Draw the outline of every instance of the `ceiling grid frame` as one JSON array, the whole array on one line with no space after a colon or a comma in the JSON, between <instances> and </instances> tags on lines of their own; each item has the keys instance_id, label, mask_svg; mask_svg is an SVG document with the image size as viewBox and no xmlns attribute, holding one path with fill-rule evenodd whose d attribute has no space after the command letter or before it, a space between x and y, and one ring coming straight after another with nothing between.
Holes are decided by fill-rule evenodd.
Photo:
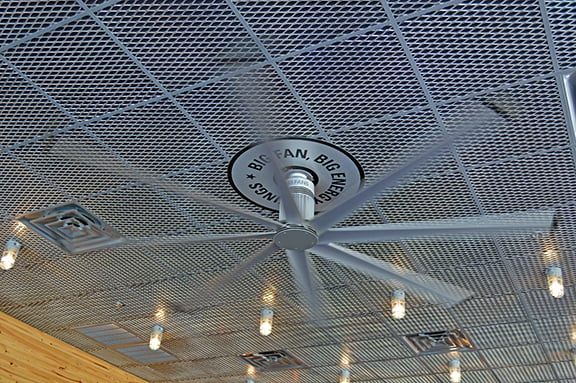
<instances>
[{"instance_id":1,"label":"ceiling grid frame","mask_svg":"<svg viewBox=\"0 0 576 383\"><path fill-rule=\"evenodd\" d=\"M257 42L260 48L266 56L266 61L256 64L245 66L238 70L191 84L178 89L169 91L165 88L159 88L162 93L134 104L127 105L86 119L74 119L70 125L58 128L47 133L17 142L11 145L0 148L0 152L10 156L14 156L13 152L20 148L46 139L77 130L86 134L117 159L125 164L130 163L105 143L90 127L91 123L105 120L110 117L119 116L129 111L140 108L145 109L150 105L166 100L175 101L174 97L181 94L229 79L233 79L243 73L270 66L276 70L276 72L307 115L314 123L319 132L318 137L326 138L331 141L333 136L337 137L340 133L349 132L353 133L361 131L366 125L375 124L387 125L398 118L421 112L431 111L438 123L445 133L448 128L442 119L442 114L438 107L453 104L457 102L468 101L502 90L510 89L516 85L529 84L545 79L555 78L560 89L562 84L558 82L567 69L560 70L556 60L553 72L502 84L489 89L484 88L475 92L465 94L439 101L433 100L431 93L426 89L424 80L419 71L413 58L410 61L413 73L420 76L419 80L424 86L424 92L429 102L425 105L410 109L403 109L395 113L377 117L366 121L359 121L347 126L338 126L333 130L325 131L310 109L306 105L303 98L297 92L297 87L292 86L288 80L289 76L283 73L278 64L284 60L334 44L385 27L395 27L398 34L398 21L424 16L428 13L460 4L465 4L466 0L452 0L433 4L433 1L421 2L421 9L399 16L396 20L388 21L314 44L274 57L267 51L265 46L248 23L244 19L243 26ZM564 356L557 356L553 355L554 349L545 347L549 334L542 332L540 321L550 318L543 313L537 314L533 311L524 293L523 282L519 279L524 277L514 273L513 258L508 255L509 250L503 247L500 238L493 237L491 241L496 241L498 248L498 257L506 267L508 278L514 285L514 295L518 297L531 327L538 338L535 345L539 345L547 359L546 363L534 363L537 368L544 366L549 367L555 380L543 380L535 377L529 382L565 382L572 381L568 377L571 371L562 368L560 363L567 363ZM330 264L329 268L354 291L356 296L362 296L358 306L366 308L368 312L379 318L379 322L393 335L392 339L402 341L402 332L392 323L382 307L372 299L367 290L361 288L361 280L350 275L334 264ZM575 140L574 132L570 131L570 143L529 151L525 149L521 152L512 156L507 155L492 161L477 163L466 166L456 152L459 171L436 173L432 177L451 174L458 174L466 176L469 170L479 169L489 165L506 164L518 159L528 159L546 154L552 155L559 151L569 149L572 153L572 161L576 158ZM181 376L181 378L166 380L162 373L163 369L154 370L154 365L147 366L132 364L127 365L127 369L143 376L149 374L151 381L160 383L177 382L186 383L239 382L244 381L243 377L235 373L211 378L200 374L197 378ZM463 366L464 381L469 373L468 379L472 383L485 382L481 379L488 378L496 383L505 382L514 372L514 368L508 364L497 366L492 365L483 355L484 348L480 348L475 354L481 361L485 368L477 369L477 367ZM95 1L81 1L76 2L85 9L74 16L11 43L15 46L27 41L37 38L43 34L59 28L87 15L97 18L95 14L100 9L117 6L122 7L122 1L110 1L94 5ZM160 193L165 202L170 204L184 215L190 224L198 229L209 228L214 228L216 233L224 226L235 227L235 220L222 217L212 221L207 225L201 221L196 221L191 205L186 203L182 205L178 198L172 198L168 193ZM436 382L440 383L447 381L446 371L441 370L443 367L428 359L418 356L413 359L418 360L427 368L427 372L417 375L395 376L389 379L395 383ZM176 181L190 177L194 179L196 171L204 169L208 170L218 168L222 168L233 153L226 154L225 158L199 164L189 164L190 166L167 172L155 177L155 179L175 179ZM114 291L120 288L117 281L110 280L104 290L92 291L85 290L78 293L65 296L57 296L54 300L50 299L43 302L55 302L47 306L55 309L65 307L65 300L71 298L78 299L82 298L89 302L89 298L105 291L107 296L113 296ZM330 375L328 366L321 366L313 365L311 369L301 376L302 383L326 383L334 379L335 375ZM89 200L110 195L123 193L126 189L145 184L137 179L133 182L112 187L102 190L98 190L81 196L80 200ZM59 105L49 92L45 91L35 83L23 72L8 61L3 61L8 65L21 77L27 81L40 94L54 104L59 109L70 117L71 113L66 113L66 109ZM546 3L542 0L537 0L544 20L549 49L553 52L554 46L552 38L552 30L546 15ZM358 360L354 361L362 370L361 376L368 377L367 373L378 376L377 370L382 367L371 369L368 362ZM266 377L265 374L256 378L258 382L268 383L285 382L288 375L278 375ZM411 254L411 250L403 245L406 255L420 272L429 270L419 262L418 255ZM39 176L52 187L58 188L51 180L38 173L34 173L34 166L16 156L15 159L22 165L32 171L35 175ZM149 279L147 283L157 286L148 291L162 291L161 286L168 286L166 278L159 278L155 280ZM552 206L569 213L575 203L570 201L558 201ZM329 333L329 338L325 342L330 345L344 343L339 332ZM34 304L30 302L20 304L23 310L14 312L20 312L19 317L26 318L27 312L32 313ZM453 321L459 326L466 328L459 315L454 308L449 308L448 312ZM178 274L184 280L191 277L188 270L182 270L178 273L178 264L173 267L174 274L170 278L179 278ZM95 354L101 354L104 359L109 358L113 359L115 355L105 348L93 349ZM295 312L304 311L298 301L286 300L286 304L292 307ZM241 247L236 246L227 254L239 260L242 253ZM370 205L380 215L383 221L387 221L384 211L373 201ZM252 275L262 283L266 283L268 276L262 274L256 270ZM180 105L182 109L186 110L185 116L194 124L193 117L186 106ZM513 317L508 317L497 323L502 324L507 322L514 326L516 322ZM185 232L186 228L175 225L170 233ZM560 91L562 99L562 109L566 111L567 101L564 94ZM411 181L429 178L429 174L419 175L411 179ZM399 361L405 360L408 364L412 358L391 358L387 360L402 362ZM481 198L473 193L476 204L481 207ZM290 321L294 320L301 314L289 314ZM185 367L175 362L174 367L175 371ZM155 260L160 260L158 253L150 254ZM131 285L128 280L122 288L130 289ZM567 248L563 248L566 257L572 252ZM219 358L208 358L206 362L216 362ZM226 0L227 4L235 8L234 1ZM1 46L0 52L4 52L11 47ZM282 313L279 312L280 324L294 324L282 322ZM332 369L336 375L337 370L335 360ZM140 70L148 75L149 71L140 66ZM66 195L70 196L69 192L65 189L59 190ZM71 317L65 320L74 320L74 315L80 313L71 313ZM123 50L127 48L121 43L115 41ZM235 340L240 338L230 335L227 339ZM362 380L368 383L374 383L379 380ZM246 288L250 284L240 284L239 288ZM13 217L13 214L6 210L7 217ZM404 50L410 48L404 40ZM565 112L566 123L571 123ZM279 347L283 347L282 342L275 342ZM389 4L382 1L382 5L386 8ZM167 258L165 262L169 263L174 258ZM0 227L0 232L5 233L6 229ZM55 331L44 321L50 331ZM107 271L102 275L106 277L110 275ZM0 300L4 302L2 295L0 289ZM108 34L108 29L104 26L103 30ZM290 351L299 349L291 346ZM550 330L556 333L562 332L559 330ZM169 369L169 362L163 368ZM406 53L409 59L410 54L409 49ZM0 210L4 212L4 207L0 205ZM228 244L222 244L223 248L227 248ZM183 247L174 251L184 251ZM342 313L335 316L343 316L348 315ZM67 327L63 327L57 331L63 331ZM357 219L361 219L363 215L359 214ZM354 368L352 368L352 376L354 379ZM171 340L167 337L167 346ZM495 350L492 344L489 350ZM567 291L572 293L572 286ZM135 319L132 317L127 317L123 319ZM240 293L239 298L246 295ZM560 318L564 314L556 314ZM388 12L393 12L388 6ZM341 333L347 338L347 333ZM129 57L131 53L125 51ZM157 194L158 190L152 187ZM137 64L143 65L139 60ZM472 182L467 178L468 184ZM36 308L41 309L42 304ZM454 155L455 149L451 148ZM502 347L503 352L507 347ZM282 294L281 299L286 298ZM517 377L515 381L520 382ZM504 242L509 240L504 238ZM191 369L193 364L189 364Z\"/></svg>"},{"instance_id":2,"label":"ceiling grid frame","mask_svg":"<svg viewBox=\"0 0 576 383\"><path fill-rule=\"evenodd\" d=\"M297 101L308 117L311 120L318 131L320 136L324 138L328 138L325 130L306 104L289 80L275 61L274 61L272 56L254 31L249 25L233 2L232 0L226 0L226 2L235 15L256 44L267 60L272 66L283 82Z\"/></svg>"},{"instance_id":3,"label":"ceiling grid frame","mask_svg":"<svg viewBox=\"0 0 576 383\"><path fill-rule=\"evenodd\" d=\"M573 156L576 166L576 126L574 126L576 122L571 119L570 114L569 101L567 97L567 89L565 89L563 78L563 72L560 67L556 50L554 43L553 36L547 13L546 4L544 0L539 0L539 5L542 16L542 20L547 41L554 70L554 76L556 80L561 100L565 118L566 124L569 127L568 132L570 139Z\"/></svg>"},{"instance_id":4,"label":"ceiling grid frame","mask_svg":"<svg viewBox=\"0 0 576 383\"><path fill-rule=\"evenodd\" d=\"M83 11L71 17L65 19L59 22L53 24L46 28L39 30L24 37L16 40L11 43L4 45L0 47L0 53L2 53L21 44L43 35L84 17L88 15L88 11ZM110 0L98 5L94 7L94 10L99 10L110 6L116 4L121 0Z\"/></svg>"},{"instance_id":5,"label":"ceiling grid frame","mask_svg":"<svg viewBox=\"0 0 576 383\"><path fill-rule=\"evenodd\" d=\"M147 105L164 99L182 94L194 89L227 79L268 65L268 62L262 62L228 73L188 86L159 95L146 100L110 111L83 121L78 124L74 124L60 129L57 131L36 137L11 146L10 148L14 148L36 142L41 139L71 130L77 127L81 124L85 125ZM381 29L383 27L391 24L387 21L368 28L367 28L293 52L272 60L277 63L291 57L342 41L364 33ZM69 23L89 15L89 12L85 11L73 17L62 21L28 36L4 47L0 47L0 53L58 28ZM451 0L413 13L399 18L397 20L405 20L415 17L465 1L466 0ZM119 2L121 0L112 0L93 7L92 12L106 8ZM426 108L415 108L414 111L422 110ZM403 111L391 116L402 115ZM407 110L408 114L413 110ZM456 100L447 100L447 102L452 101ZM0 151L6 149L0 148Z\"/></svg>"},{"instance_id":6,"label":"ceiling grid frame","mask_svg":"<svg viewBox=\"0 0 576 383\"><path fill-rule=\"evenodd\" d=\"M229 160L230 156L219 146L191 115L168 91L152 73L145 67L143 63L134 56L130 51L113 33L82 0L76 0L87 13L98 25L122 50L138 67L148 78L154 82L154 83L167 98L186 116L198 130L223 156L225 158Z\"/></svg>"}]
</instances>

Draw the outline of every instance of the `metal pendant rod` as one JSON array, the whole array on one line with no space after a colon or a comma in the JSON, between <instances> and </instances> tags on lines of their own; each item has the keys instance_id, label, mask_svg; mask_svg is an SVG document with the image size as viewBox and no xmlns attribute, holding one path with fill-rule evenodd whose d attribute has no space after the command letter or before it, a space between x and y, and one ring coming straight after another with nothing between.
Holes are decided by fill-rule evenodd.
<instances>
[{"instance_id":1,"label":"metal pendant rod","mask_svg":"<svg viewBox=\"0 0 576 383\"><path fill-rule=\"evenodd\" d=\"M314 198L314 184L312 180L312 176L304 170L296 169L298 170L289 170L286 174L286 182L293 201L301 216L304 221L310 221L314 216L315 201ZM280 201L279 218L280 222L287 222L286 215L286 208L283 200Z\"/></svg>"}]
</instances>

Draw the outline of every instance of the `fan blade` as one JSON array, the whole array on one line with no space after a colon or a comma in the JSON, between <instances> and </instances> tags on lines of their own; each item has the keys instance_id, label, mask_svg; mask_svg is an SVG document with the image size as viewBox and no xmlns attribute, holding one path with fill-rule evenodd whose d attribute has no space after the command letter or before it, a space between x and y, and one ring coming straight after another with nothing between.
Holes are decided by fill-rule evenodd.
<instances>
[{"instance_id":1,"label":"fan blade","mask_svg":"<svg viewBox=\"0 0 576 383\"><path fill-rule=\"evenodd\" d=\"M219 291L238 279L244 274L251 270L254 267L265 260L280 249L273 243L271 243L259 252L247 258L226 273L210 283L206 289L210 294L214 295L215 292Z\"/></svg>"},{"instance_id":2,"label":"fan blade","mask_svg":"<svg viewBox=\"0 0 576 383\"><path fill-rule=\"evenodd\" d=\"M261 82L266 78L256 73L254 77L249 74L238 77L235 82L239 100L247 112L249 118L253 124L255 132L262 142L264 148L274 175L274 179L277 186L283 217L287 224L300 224L304 223L301 212L298 208L290 191L286 177L286 172L274 149L273 129L274 124L270 117L274 115L274 111L270 106L270 91L273 87L272 84L268 84Z\"/></svg>"},{"instance_id":3,"label":"fan blade","mask_svg":"<svg viewBox=\"0 0 576 383\"><path fill-rule=\"evenodd\" d=\"M141 239L127 240L119 244L118 246L125 247L137 247L157 245L169 245L195 243L208 242L231 241L238 241L258 239L271 239L275 234L275 232L256 232L254 233L226 234L218 235L198 235L194 236L188 235L178 235L162 237L140 238Z\"/></svg>"},{"instance_id":4,"label":"fan blade","mask_svg":"<svg viewBox=\"0 0 576 383\"><path fill-rule=\"evenodd\" d=\"M123 163L117 158L107 151L99 151L90 146L82 145L75 141L60 139L51 147L51 152L66 159L92 167L105 172L112 172L117 175L130 179L134 179L144 184L150 185L186 198L207 204L262 225L274 229L279 229L283 226L277 222L219 200L204 193L190 191L186 189L174 182L166 179L156 178L151 174Z\"/></svg>"},{"instance_id":5,"label":"fan blade","mask_svg":"<svg viewBox=\"0 0 576 383\"><path fill-rule=\"evenodd\" d=\"M197 191L191 192L172 182L168 182L165 180L157 180L149 179L149 181L141 180L150 185L156 186L165 190L179 195L182 197L186 197L192 200L204 203L229 212L258 224L277 230L283 227L283 225L275 221L229 204L225 202Z\"/></svg>"},{"instance_id":6,"label":"fan blade","mask_svg":"<svg viewBox=\"0 0 576 383\"><path fill-rule=\"evenodd\" d=\"M400 282L408 289L412 289L433 295L438 298L437 302L449 305L456 304L464 300L472 295L470 291L454 285L405 269L402 269L392 264L372 258L366 255L350 249L331 244L329 245L318 245L309 250L319 256L329 259L360 272L364 273L381 280L394 280Z\"/></svg>"},{"instance_id":7,"label":"fan blade","mask_svg":"<svg viewBox=\"0 0 576 383\"><path fill-rule=\"evenodd\" d=\"M290 250L286 250L286 254L293 270L293 272L302 293L305 297L310 310L312 320L316 321L321 325L323 325L323 308L322 310L323 305L317 293L317 283L316 283L314 270L310 260L307 258L310 256L303 251Z\"/></svg>"},{"instance_id":8,"label":"fan blade","mask_svg":"<svg viewBox=\"0 0 576 383\"><path fill-rule=\"evenodd\" d=\"M330 210L322 213L318 215L310 222L318 233L322 233L334 225L343 220L353 213L358 208L385 190L394 186L404 177L425 164L429 160L451 145L455 140L471 130L473 126L470 124L444 140L432 146L427 150L385 176L376 182L349 198ZM500 120L504 120L495 111L487 107L483 106L481 113L475 120L482 122Z\"/></svg>"},{"instance_id":9,"label":"fan blade","mask_svg":"<svg viewBox=\"0 0 576 383\"><path fill-rule=\"evenodd\" d=\"M363 226L357 226L331 229L322 234L318 242L319 244L336 243L351 243L397 241L429 236L442 236L460 234L490 234L507 233L523 231L548 231L552 228L554 221L554 212L535 212L533 213L492 215L444 220L439 220Z\"/></svg>"}]
</instances>

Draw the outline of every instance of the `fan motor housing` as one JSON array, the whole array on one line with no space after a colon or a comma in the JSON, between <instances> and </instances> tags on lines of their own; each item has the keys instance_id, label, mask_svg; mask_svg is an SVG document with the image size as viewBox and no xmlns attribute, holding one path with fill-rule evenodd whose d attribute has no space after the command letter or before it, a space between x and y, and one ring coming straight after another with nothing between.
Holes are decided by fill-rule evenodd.
<instances>
[{"instance_id":1,"label":"fan motor housing","mask_svg":"<svg viewBox=\"0 0 576 383\"><path fill-rule=\"evenodd\" d=\"M287 226L279 231L274 237L274 241L277 246L284 249L293 250L305 250L311 248L317 244L318 236L314 230L305 226Z\"/></svg>"}]
</instances>

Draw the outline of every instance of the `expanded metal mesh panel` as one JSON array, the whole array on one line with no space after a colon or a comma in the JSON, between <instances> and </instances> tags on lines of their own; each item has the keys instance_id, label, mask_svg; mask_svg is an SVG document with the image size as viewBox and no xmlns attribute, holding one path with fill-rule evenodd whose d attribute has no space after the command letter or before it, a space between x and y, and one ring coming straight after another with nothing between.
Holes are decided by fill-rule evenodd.
<instances>
[{"instance_id":1,"label":"expanded metal mesh panel","mask_svg":"<svg viewBox=\"0 0 576 383\"><path fill-rule=\"evenodd\" d=\"M560 316L544 318L540 318L534 321L535 330L546 339L557 344L563 341L567 341L574 338L576 328L574 327L572 315L568 316ZM567 338L566 334L570 335Z\"/></svg>"},{"instance_id":2,"label":"expanded metal mesh panel","mask_svg":"<svg viewBox=\"0 0 576 383\"><path fill-rule=\"evenodd\" d=\"M5 6L0 19L2 27L0 31L0 41L2 45L11 43L39 30L49 27L54 23L63 21L81 11L80 5L69 2L70 3L57 2L49 4L39 1L29 1L25 2L16 2Z\"/></svg>"},{"instance_id":3,"label":"expanded metal mesh panel","mask_svg":"<svg viewBox=\"0 0 576 383\"><path fill-rule=\"evenodd\" d=\"M441 107L439 111L447 128L452 129L458 128L473 115L475 109L480 102L493 108L497 113L484 124L471 130L469 135L460 143L456 147L464 166L476 166L486 163L494 163L520 156L524 156L535 151L546 151L568 145L568 133L565 128L565 118L559 101L558 88L554 78L547 78L541 80L507 88L479 96L473 101L467 100L447 104Z\"/></svg>"},{"instance_id":4,"label":"expanded metal mesh panel","mask_svg":"<svg viewBox=\"0 0 576 383\"><path fill-rule=\"evenodd\" d=\"M232 155L249 145L268 137L305 137L318 134L311 120L278 73L271 66L266 66L178 95L176 98L222 147Z\"/></svg>"},{"instance_id":5,"label":"expanded metal mesh panel","mask_svg":"<svg viewBox=\"0 0 576 383\"><path fill-rule=\"evenodd\" d=\"M570 306L574 305L574 300L573 295L574 289L571 285L566 291L567 299L569 302L567 307L558 302L558 299L551 296L546 288L539 290L524 293L524 297L526 298L526 303L531 315L537 318L544 317L569 315L573 310L569 308Z\"/></svg>"},{"instance_id":6,"label":"expanded metal mesh panel","mask_svg":"<svg viewBox=\"0 0 576 383\"><path fill-rule=\"evenodd\" d=\"M441 219L455 217L475 216L478 212L465 179L459 174L450 174L412 182L398 187L391 193L380 200L379 205L386 216L393 222L400 222L422 220L424 216L429 219Z\"/></svg>"},{"instance_id":7,"label":"expanded metal mesh panel","mask_svg":"<svg viewBox=\"0 0 576 383\"><path fill-rule=\"evenodd\" d=\"M360 340L390 337L391 336L391 332L389 328L383 321L379 315L371 313L367 314L363 313L352 317L344 318L334 318L327 321L329 325L329 329L335 338L339 343L346 344L353 341Z\"/></svg>"},{"instance_id":8,"label":"expanded metal mesh panel","mask_svg":"<svg viewBox=\"0 0 576 383\"><path fill-rule=\"evenodd\" d=\"M156 78L170 90L176 89L229 72L241 66L247 66L254 62L264 61L264 57L232 11L223 1L203 0L193 2L151 1L145 3L134 1L120 3L98 12L97 16Z\"/></svg>"},{"instance_id":9,"label":"expanded metal mesh panel","mask_svg":"<svg viewBox=\"0 0 576 383\"><path fill-rule=\"evenodd\" d=\"M127 171L124 167L118 171L120 176L138 179L139 171L145 172L140 177L148 177L152 174L159 175L193 167L221 158L218 152L194 125L192 121L170 101L162 100L130 111L123 114L95 122L89 126L96 136L116 154L136 168L135 171ZM101 159L95 157L93 161L107 168L107 158ZM189 142L194 142L193 147Z\"/></svg>"},{"instance_id":10,"label":"expanded metal mesh panel","mask_svg":"<svg viewBox=\"0 0 576 383\"><path fill-rule=\"evenodd\" d=\"M3 202L3 210L12 217L16 216L48 206L64 202L68 197L63 191L56 189L27 166L11 155L2 153L0 156L0 165L3 170L0 176L0 181L3 186L0 190L0 195Z\"/></svg>"},{"instance_id":11,"label":"expanded metal mesh panel","mask_svg":"<svg viewBox=\"0 0 576 383\"><path fill-rule=\"evenodd\" d=\"M560 378L565 379L572 379L576 372L576 368L574 365L573 361L565 361L567 362L559 363L553 363L553 367L555 372Z\"/></svg>"},{"instance_id":12,"label":"expanded metal mesh panel","mask_svg":"<svg viewBox=\"0 0 576 383\"><path fill-rule=\"evenodd\" d=\"M540 382L538 381L547 382L557 381L550 365L531 365L533 366L510 367L508 368L494 369L494 373L500 381L504 381L512 383L518 383L527 381Z\"/></svg>"},{"instance_id":13,"label":"expanded metal mesh panel","mask_svg":"<svg viewBox=\"0 0 576 383\"><path fill-rule=\"evenodd\" d=\"M181 360L191 360L212 358L225 356L226 354L216 343L211 342L211 338L205 338L197 337L191 338L190 334L186 334L186 338L176 338L164 340L162 347Z\"/></svg>"},{"instance_id":14,"label":"expanded metal mesh panel","mask_svg":"<svg viewBox=\"0 0 576 383\"><path fill-rule=\"evenodd\" d=\"M409 375L417 371L425 371L426 368L419 359L407 359L400 361L396 360L384 361L379 361L371 363L369 365L370 370L374 372L376 376L383 380L393 378Z\"/></svg>"},{"instance_id":15,"label":"expanded metal mesh panel","mask_svg":"<svg viewBox=\"0 0 576 383\"><path fill-rule=\"evenodd\" d=\"M345 347L337 345L328 345L324 346L309 347L294 349L291 353L300 360L305 360L308 367L315 367L319 366L332 365L335 360L345 360L352 364L355 359L350 357Z\"/></svg>"},{"instance_id":16,"label":"expanded metal mesh panel","mask_svg":"<svg viewBox=\"0 0 576 383\"><path fill-rule=\"evenodd\" d=\"M366 175L366 185L371 184L403 164L417 153L421 153L434 143L441 140L442 135L437 126L437 122L430 111L425 111L398 116L391 118L385 118L380 121L338 131L331 134L331 141L353 155L362 165ZM443 152L424 164L408 177L401 181L405 182L413 177L429 176L430 174L447 172L456 170L456 166L450 153Z\"/></svg>"},{"instance_id":17,"label":"expanded metal mesh panel","mask_svg":"<svg viewBox=\"0 0 576 383\"><path fill-rule=\"evenodd\" d=\"M35 265L29 269L31 273L40 280L45 279L46 274L54 277L46 280L54 290L58 291L59 296L63 296L82 295L111 287L105 271L92 268L91 266L82 260L72 256L63 257L53 261Z\"/></svg>"},{"instance_id":18,"label":"expanded metal mesh panel","mask_svg":"<svg viewBox=\"0 0 576 383\"><path fill-rule=\"evenodd\" d=\"M393 113L425 105L426 99L410 69L408 62L390 27L368 33L282 61L279 65L322 126L328 129L368 122L373 118L377 118ZM398 93L396 89L404 89ZM322 93L316 90L323 89Z\"/></svg>"},{"instance_id":19,"label":"expanded metal mesh panel","mask_svg":"<svg viewBox=\"0 0 576 383\"><path fill-rule=\"evenodd\" d=\"M170 251L172 248L164 249L153 248L153 252L146 248L137 248L135 249L118 249L93 252L79 255L85 264L93 270L98 270L109 278L111 284L115 286L128 286L137 285L148 281L166 278L178 273L177 269L166 263L161 256L165 251ZM122 295L121 289L118 295Z\"/></svg>"},{"instance_id":20,"label":"expanded metal mesh panel","mask_svg":"<svg viewBox=\"0 0 576 383\"><path fill-rule=\"evenodd\" d=\"M449 312L436 306L428 306L424 307L420 307L412 308L402 320L391 320L389 324L401 334L405 335L423 332L443 331L453 329L458 327L458 325Z\"/></svg>"},{"instance_id":21,"label":"expanded metal mesh panel","mask_svg":"<svg viewBox=\"0 0 576 383\"><path fill-rule=\"evenodd\" d=\"M547 360L546 356L543 349L540 345L529 345L527 346L521 346L509 347L501 349L484 350L480 352L484 357L489 365L493 367L499 367L514 366L538 364L544 364Z\"/></svg>"},{"instance_id":22,"label":"expanded metal mesh panel","mask_svg":"<svg viewBox=\"0 0 576 383\"><path fill-rule=\"evenodd\" d=\"M30 302L26 305L4 308L3 311L17 319L25 322L32 326L43 329L46 331L59 329L72 328L94 324L95 313L89 311L82 303L82 298L71 297L48 301ZM102 346L94 342L92 342L90 348L98 348ZM36 284L37 288L41 288L41 285ZM51 295L56 297L56 294Z\"/></svg>"},{"instance_id":23,"label":"expanded metal mesh panel","mask_svg":"<svg viewBox=\"0 0 576 383\"><path fill-rule=\"evenodd\" d=\"M260 208L250 203L243 198L238 199L238 195L233 188L227 181L227 173L228 161L220 161L215 164L210 164L206 166L188 171L168 178L166 189L170 190L169 186L172 181L191 192L201 192L213 197L219 203L229 203L234 200L233 205L274 219L278 219L278 213ZM220 223L232 220L241 220L245 227L245 231L249 231L252 227L254 231L262 230L262 226L248 226L254 224L229 212L222 209L206 203L195 202L193 196L188 196L182 193L179 195L174 190L168 195L182 208L189 212L194 218L207 225L216 226L215 223Z\"/></svg>"},{"instance_id":24,"label":"expanded metal mesh panel","mask_svg":"<svg viewBox=\"0 0 576 383\"><path fill-rule=\"evenodd\" d=\"M510 212L527 210L534 207L551 206L567 202L573 199L576 182L574 175L574 165L569 148L518 159L498 164L477 168L469 171L470 179L486 212ZM531 177L537 173L538 177Z\"/></svg>"},{"instance_id":25,"label":"expanded metal mesh panel","mask_svg":"<svg viewBox=\"0 0 576 383\"><path fill-rule=\"evenodd\" d=\"M475 340L475 346L479 349L504 347L516 345L533 344L538 342L537 334L533 326L528 322L517 322L517 323L472 327L465 329L471 338Z\"/></svg>"},{"instance_id":26,"label":"expanded metal mesh panel","mask_svg":"<svg viewBox=\"0 0 576 383\"><path fill-rule=\"evenodd\" d=\"M191 225L188 219L151 187L144 185L137 185L122 189L116 190L81 201L81 204L90 210L102 220L125 236L136 238L167 233L176 229L187 228Z\"/></svg>"},{"instance_id":27,"label":"expanded metal mesh panel","mask_svg":"<svg viewBox=\"0 0 576 383\"><path fill-rule=\"evenodd\" d=\"M0 106L0 245L13 236L23 243L14 268L0 273L0 307L4 312L154 383L246 383L247 366L238 355L284 349L310 368L256 374L258 383L327 383L337 381L342 365L349 363L353 382L446 383L452 352L417 356L402 336L461 328L475 348L459 354L466 383L571 383L576 377L572 354L576 235L574 134L565 126L569 111L557 81L574 65L574 5L568 0L496 2L492 0L352 1L147 1L14 2L6 5L0 19L0 83L4 92ZM239 196L228 181L228 163L238 152L265 136L314 138L329 142L353 156L365 170L367 187L455 132L464 133L335 224L344 227L445 219L456 227L458 218L507 213L555 210L557 226L549 233L523 232L430 237L382 242L376 234L371 242L342 244L367 256L471 290L472 297L450 308L435 304L432 294L414 291L392 279L382 281L314 254L310 256L324 310L309 305L282 248L222 287L223 279L274 240L186 242L189 237L271 231L265 226L197 198L197 191L257 215L277 220L279 214L259 207ZM15 222L17 216L66 203L77 203L134 242L72 255ZM147 351L146 340L156 322L165 328L162 348L173 360L132 359L78 333L75 328L112 324L125 328L142 340L139 351ZM546 267L562 266L566 293L563 299L552 298L547 291ZM407 315L402 321L391 318L390 297L394 288L405 288ZM259 335L260 310L266 306L275 309L272 335ZM324 327L312 320L315 310L324 317Z\"/></svg>"},{"instance_id":28,"label":"expanded metal mesh panel","mask_svg":"<svg viewBox=\"0 0 576 383\"><path fill-rule=\"evenodd\" d=\"M147 366L137 365L132 365L123 367L124 370L147 381L154 382L162 381L166 379L165 376L157 372L153 369Z\"/></svg>"},{"instance_id":29,"label":"expanded metal mesh panel","mask_svg":"<svg viewBox=\"0 0 576 383\"><path fill-rule=\"evenodd\" d=\"M459 322L466 326L478 326L513 322L526 321L527 319L526 313L523 310L520 301L515 295L510 294L500 296L481 298L477 299L473 298L460 304L453 309L455 315Z\"/></svg>"},{"instance_id":30,"label":"expanded metal mesh panel","mask_svg":"<svg viewBox=\"0 0 576 383\"><path fill-rule=\"evenodd\" d=\"M455 354L453 353L440 353L423 355L421 359L423 363L433 370L437 370L440 366L448 373L448 365L450 361L456 358L460 360L462 370L464 375L468 369L475 370L483 369L487 366L481 357L478 352L472 351L474 352L463 352ZM447 379L446 375L444 379Z\"/></svg>"},{"instance_id":31,"label":"expanded metal mesh panel","mask_svg":"<svg viewBox=\"0 0 576 383\"><path fill-rule=\"evenodd\" d=\"M276 331L275 340L284 347L289 349L302 346L302 347L318 345L326 345L333 344L335 341L332 335L326 329L303 324L301 325L292 325L280 326Z\"/></svg>"},{"instance_id":32,"label":"expanded metal mesh panel","mask_svg":"<svg viewBox=\"0 0 576 383\"><path fill-rule=\"evenodd\" d=\"M52 97L57 102L77 118L93 117L115 109L153 97L160 92L155 86L137 67L91 18L84 17L30 41L19 45L4 52L5 57Z\"/></svg>"},{"instance_id":33,"label":"expanded metal mesh panel","mask_svg":"<svg viewBox=\"0 0 576 383\"><path fill-rule=\"evenodd\" d=\"M378 377L376 373L368 368L368 364L362 364L358 363L350 366L351 379L362 381L374 379ZM336 366L314 368L313 371L314 371L329 381L335 381L338 379L340 372L339 366L335 365Z\"/></svg>"},{"instance_id":34,"label":"expanded metal mesh panel","mask_svg":"<svg viewBox=\"0 0 576 383\"><path fill-rule=\"evenodd\" d=\"M245 0L235 2L238 9L265 46L274 57L314 45L347 34L388 21L384 12L378 0L362 1L341 1L334 3L326 0L302 2L262 2Z\"/></svg>"},{"instance_id":35,"label":"expanded metal mesh panel","mask_svg":"<svg viewBox=\"0 0 576 383\"><path fill-rule=\"evenodd\" d=\"M387 2L396 17L404 16L408 15L409 16L415 13L424 11L431 7L445 6L445 3L452 2L448 0L415 0L407 2L400 0L391 0Z\"/></svg>"},{"instance_id":36,"label":"expanded metal mesh panel","mask_svg":"<svg viewBox=\"0 0 576 383\"><path fill-rule=\"evenodd\" d=\"M574 4L569 0L554 0L546 2L546 10L554 42L554 46L560 67L565 68L574 66L576 62L576 57L572 48L572 43L576 37L576 33L572 27L572 22L574 11Z\"/></svg>"},{"instance_id":37,"label":"expanded metal mesh panel","mask_svg":"<svg viewBox=\"0 0 576 383\"><path fill-rule=\"evenodd\" d=\"M355 360L366 362L378 360L382 360L408 358L413 356L413 352L401 341L395 338L386 338L380 337L384 339L377 339L364 341L350 342L348 345Z\"/></svg>"},{"instance_id":38,"label":"expanded metal mesh panel","mask_svg":"<svg viewBox=\"0 0 576 383\"><path fill-rule=\"evenodd\" d=\"M0 65L0 83L3 89L10 89L15 91L18 95L14 97L3 97L0 104L3 111L2 126L2 136L0 140L0 146L10 145L48 133L55 129L64 127L72 123L71 119L55 105L37 91L30 82L13 68L4 58Z\"/></svg>"},{"instance_id":39,"label":"expanded metal mesh panel","mask_svg":"<svg viewBox=\"0 0 576 383\"><path fill-rule=\"evenodd\" d=\"M31 170L57 188L76 198L122 185L130 181L125 173L121 173L120 169L123 165L120 161L109 160L112 156L108 154L104 148L99 148L95 141L82 130L72 130L64 133L48 137L15 150L13 154L30 166ZM114 168L120 170L115 173Z\"/></svg>"},{"instance_id":40,"label":"expanded metal mesh panel","mask_svg":"<svg viewBox=\"0 0 576 383\"><path fill-rule=\"evenodd\" d=\"M504 7L497 1L472 2L467 1L403 22L400 26L430 92L436 99L446 99L467 94L481 89L492 88L518 80L548 73L553 70L545 35L541 30L541 17L538 2L528 0L514 2Z\"/></svg>"}]
</instances>

